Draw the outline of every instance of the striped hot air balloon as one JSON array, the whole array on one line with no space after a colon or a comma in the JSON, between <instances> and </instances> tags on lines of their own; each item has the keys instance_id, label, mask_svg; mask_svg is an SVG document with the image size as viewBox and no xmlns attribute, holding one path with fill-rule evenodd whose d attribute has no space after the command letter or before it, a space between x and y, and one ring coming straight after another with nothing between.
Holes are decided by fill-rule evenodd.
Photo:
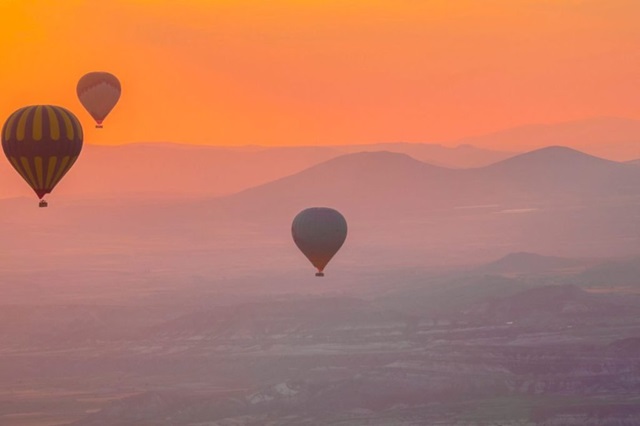
<instances>
[{"instance_id":1,"label":"striped hot air balloon","mask_svg":"<svg viewBox=\"0 0 640 426\"><path fill-rule=\"evenodd\" d=\"M23 107L11 114L4 124L2 131L2 146L5 154L12 165L22 177L33 189L41 200L45 194L50 193L76 161L81 151L83 143L83 131L81 125L75 115L66 109L58 106L44 105Z\"/></svg>"},{"instance_id":2,"label":"striped hot air balloon","mask_svg":"<svg viewBox=\"0 0 640 426\"><path fill-rule=\"evenodd\" d=\"M102 123L117 103L121 94L121 86L119 80L113 75L107 72L90 72L82 77L79 81L76 89L79 100L96 122L96 128L103 128Z\"/></svg>"},{"instance_id":3,"label":"striped hot air balloon","mask_svg":"<svg viewBox=\"0 0 640 426\"><path fill-rule=\"evenodd\" d=\"M323 272L325 267L342 246L347 237L347 223L344 217L337 211L333 209L324 207L315 207L302 210L294 219L292 225L292 236L296 245L309 260L318 271L315 275L320 277L325 276Z\"/></svg>"}]
</instances>

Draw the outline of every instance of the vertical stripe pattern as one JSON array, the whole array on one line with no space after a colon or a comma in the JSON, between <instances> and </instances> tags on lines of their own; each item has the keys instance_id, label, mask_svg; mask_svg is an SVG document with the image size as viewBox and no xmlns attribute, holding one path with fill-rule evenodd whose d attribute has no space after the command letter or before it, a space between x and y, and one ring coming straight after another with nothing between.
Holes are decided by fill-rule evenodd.
<instances>
[{"instance_id":1,"label":"vertical stripe pattern","mask_svg":"<svg viewBox=\"0 0 640 426\"><path fill-rule=\"evenodd\" d=\"M83 142L83 133L81 125L73 113L61 107L48 105L24 107L13 113L6 121L1 133L3 150L12 165L23 178L33 189L40 198L51 191L69 170L77 159L81 151Z\"/></svg>"}]
</instances>

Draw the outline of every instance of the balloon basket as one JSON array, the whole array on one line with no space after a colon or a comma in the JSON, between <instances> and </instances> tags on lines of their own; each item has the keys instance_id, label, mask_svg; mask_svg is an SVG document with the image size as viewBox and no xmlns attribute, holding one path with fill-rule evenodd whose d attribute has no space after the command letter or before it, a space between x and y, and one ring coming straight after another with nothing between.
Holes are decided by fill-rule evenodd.
<instances>
[{"instance_id":1,"label":"balloon basket","mask_svg":"<svg viewBox=\"0 0 640 426\"><path fill-rule=\"evenodd\" d=\"M317 277L323 277L325 276L323 272L318 272L314 275Z\"/></svg>"},{"instance_id":2,"label":"balloon basket","mask_svg":"<svg viewBox=\"0 0 640 426\"><path fill-rule=\"evenodd\" d=\"M96 125L95 128L102 129L103 127L103 125Z\"/></svg>"},{"instance_id":3,"label":"balloon basket","mask_svg":"<svg viewBox=\"0 0 640 426\"><path fill-rule=\"evenodd\" d=\"M41 208L45 208L48 207L48 202L44 200L41 200L39 203L39 207Z\"/></svg>"}]
</instances>

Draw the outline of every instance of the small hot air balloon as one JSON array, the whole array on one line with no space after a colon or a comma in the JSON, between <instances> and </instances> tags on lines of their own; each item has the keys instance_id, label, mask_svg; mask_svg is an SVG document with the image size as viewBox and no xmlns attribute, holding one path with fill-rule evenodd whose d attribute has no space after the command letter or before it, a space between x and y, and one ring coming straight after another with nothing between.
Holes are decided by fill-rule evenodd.
<instances>
[{"instance_id":1,"label":"small hot air balloon","mask_svg":"<svg viewBox=\"0 0 640 426\"><path fill-rule=\"evenodd\" d=\"M317 270L316 276L320 277L324 276L323 270L329 262L342 246L347 236L347 223L344 217L337 211L333 209L324 207L316 207L303 210L294 218L292 225L292 234L294 242L301 251L310 261Z\"/></svg>"},{"instance_id":2,"label":"small hot air balloon","mask_svg":"<svg viewBox=\"0 0 640 426\"><path fill-rule=\"evenodd\" d=\"M96 128L103 128L102 123L117 103L121 94L121 86L119 80L113 75L107 72L90 72L82 77L77 84L77 96L82 104L96 122Z\"/></svg>"},{"instance_id":3,"label":"small hot air balloon","mask_svg":"<svg viewBox=\"0 0 640 426\"><path fill-rule=\"evenodd\" d=\"M3 150L9 161L16 170L33 189L41 201L39 207L47 207L47 202L41 199L52 190L73 165L81 152L83 141L83 131L80 123L73 113L62 107L47 105L26 106L12 113L4 124L1 137Z\"/></svg>"}]
</instances>

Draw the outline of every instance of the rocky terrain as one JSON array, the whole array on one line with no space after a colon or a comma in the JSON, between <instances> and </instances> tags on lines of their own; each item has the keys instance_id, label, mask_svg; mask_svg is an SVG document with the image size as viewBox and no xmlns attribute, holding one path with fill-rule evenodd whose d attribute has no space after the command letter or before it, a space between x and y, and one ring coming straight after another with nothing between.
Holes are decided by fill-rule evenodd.
<instances>
[{"instance_id":1,"label":"rocky terrain","mask_svg":"<svg viewBox=\"0 0 640 426\"><path fill-rule=\"evenodd\" d=\"M631 425L640 423L637 395L640 390L640 298L632 292L603 292L595 283L613 280L626 267L633 268L634 260L598 263L515 254L483 267L424 278L422 284L391 286L376 295L295 295L231 301L210 307L167 303L151 306L4 306L0 315L15 326L0 328L4 343L0 356L0 418L2 425L148 426L279 425ZM526 273L513 275L514 268L522 268ZM566 266L584 265L567 273ZM497 265L509 272L500 276Z\"/></svg>"},{"instance_id":2,"label":"rocky terrain","mask_svg":"<svg viewBox=\"0 0 640 426\"><path fill-rule=\"evenodd\" d=\"M427 164L405 154L386 152L354 153L335 157L289 176L224 197L168 198L61 198L44 212L27 199L0 200L0 274L0 426L54 426L371 425L640 425L640 411L636 408L639 385L640 292L638 248L639 172L636 166L601 159L563 147L549 147L478 168L454 169ZM333 205L348 217L349 238L320 280L290 239L291 217L308 205Z\"/></svg>"}]
</instances>

